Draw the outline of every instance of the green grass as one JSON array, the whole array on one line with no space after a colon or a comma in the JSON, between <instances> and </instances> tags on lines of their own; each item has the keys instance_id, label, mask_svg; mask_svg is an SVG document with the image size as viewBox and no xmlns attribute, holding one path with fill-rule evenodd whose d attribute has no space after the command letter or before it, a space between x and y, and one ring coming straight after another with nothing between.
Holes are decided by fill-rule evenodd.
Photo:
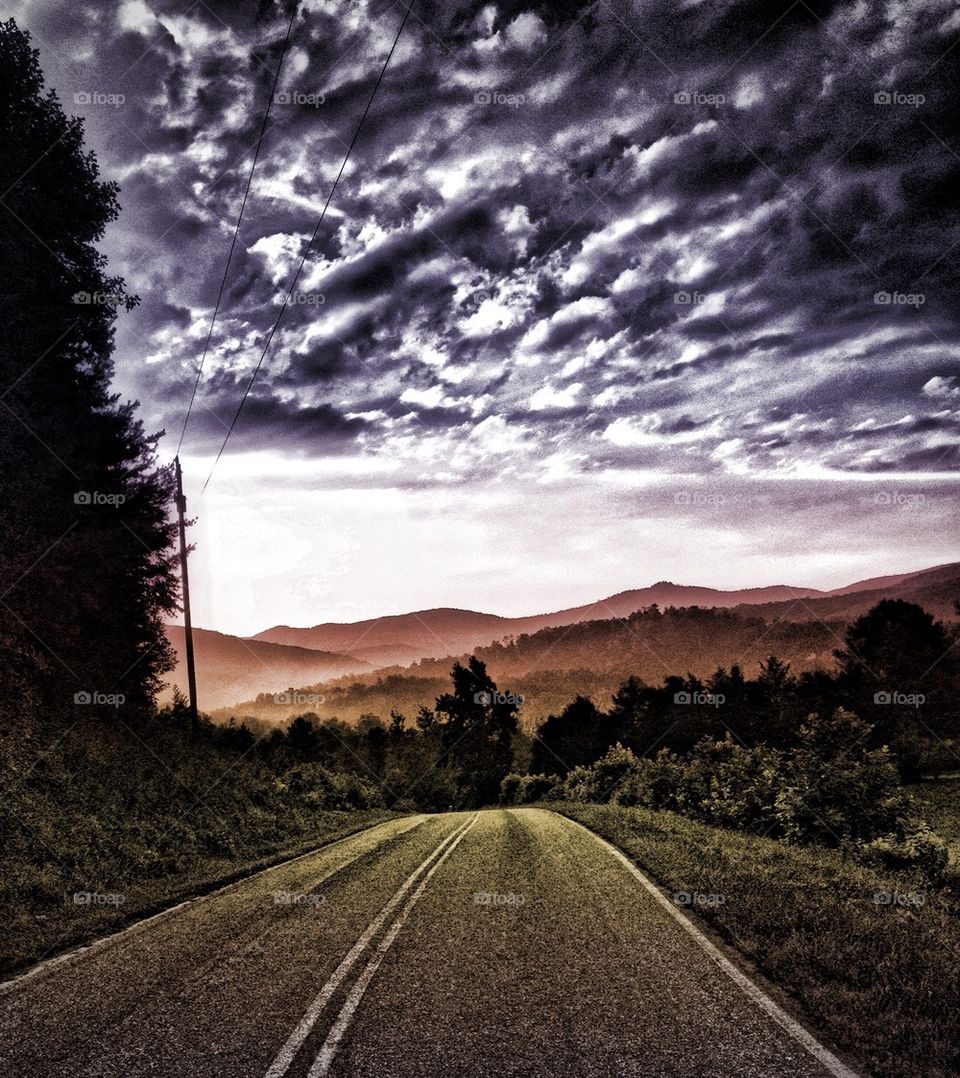
<instances>
[{"instance_id":1,"label":"green grass","mask_svg":"<svg viewBox=\"0 0 960 1078\"><path fill-rule=\"evenodd\" d=\"M921 814L935 831L949 843L952 863L957 864L960 860L960 778L929 780L910 785L907 789L917 801Z\"/></svg>"},{"instance_id":2,"label":"green grass","mask_svg":"<svg viewBox=\"0 0 960 1078\"><path fill-rule=\"evenodd\" d=\"M798 847L705 825L673 814L642 809L563 802L545 806L581 822L620 848L669 891L726 896L723 905L697 907L694 916L703 918L714 932L753 961L769 979L794 997L800 1013L870 1075L934 1078L960 1073L960 918L955 894L935 888L913 876L878 872L842 859L838 852L815 847ZM875 894L919 895L923 905L876 904Z\"/></svg>"},{"instance_id":3,"label":"green grass","mask_svg":"<svg viewBox=\"0 0 960 1078\"><path fill-rule=\"evenodd\" d=\"M109 932L145 915L396 815L381 809L352 810L318 801L317 794L295 792L253 754L244 755L206 740L191 742L183 732L157 721L130 730L108 720L86 719L74 726L5 732L0 741L0 972L7 975L44 957ZM87 905L74 902L75 892L123 896L119 905Z\"/></svg>"}]
</instances>

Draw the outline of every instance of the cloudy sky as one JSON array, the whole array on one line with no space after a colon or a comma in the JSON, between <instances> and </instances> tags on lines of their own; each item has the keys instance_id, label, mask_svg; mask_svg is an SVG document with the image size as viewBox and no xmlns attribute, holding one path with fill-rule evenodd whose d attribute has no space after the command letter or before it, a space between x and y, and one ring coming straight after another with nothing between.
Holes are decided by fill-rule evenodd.
<instances>
[{"instance_id":1,"label":"cloudy sky","mask_svg":"<svg viewBox=\"0 0 960 1078\"><path fill-rule=\"evenodd\" d=\"M237 633L450 604L515 614L554 609L662 579L727 587L778 582L825 586L957 559L954 511L960 468L960 340L958 336L960 8L947 0L840 3L707 0L509 1L417 0L263 368L205 495L199 495L403 16L407 2L305 0L299 7L275 96L270 93L290 6L201 0L30 0L12 5L68 111L82 116L105 175L120 182L123 211L103 247L141 303L117 328L117 388L140 401L148 427L165 428L164 457L176 448L264 112L269 122L182 455L195 525L196 622Z\"/></svg>"}]
</instances>

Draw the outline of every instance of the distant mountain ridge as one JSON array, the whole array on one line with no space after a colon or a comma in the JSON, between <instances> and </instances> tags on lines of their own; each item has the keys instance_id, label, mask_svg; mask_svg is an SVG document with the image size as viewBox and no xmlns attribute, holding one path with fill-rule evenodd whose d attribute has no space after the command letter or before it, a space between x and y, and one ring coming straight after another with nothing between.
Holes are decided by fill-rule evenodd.
<instances>
[{"instance_id":1,"label":"distant mountain ridge","mask_svg":"<svg viewBox=\"0 0 960 1078\"><path fill-rule=\"evenodd\" d=\"M817 638L789 632L779 646L800 665L830 663L830 652L845 625L884 598L899 598L918 603L939 619L954 619L953 602L960 597L960 563L951 563L920 571L870 578L828 591L779 585L730 591L661 581L645 588L628 590L587 605L537 615L515 618L456 608L437 608L351 623L326 623L307 628L277 626L247 639L195 628L201 708L218 711L260 695L348 678L365 680L390 674L390 692L402 697L396 678L426 677L432 687L446 674L434 663L493 647L492 659L500 643L582 623L620 621L649 606L727 610L746 619L763 619L772 626L829 621L832 635L829 644ZM617 660L605 654L614 636L575 633L561 643L551 642L542 663L534 662L531 670L576 666L598 672ZM168 625L168 633L179 661L170 683L185 690L182 627ZM692 652L705 650L705 642L692 637L672 643L671 661L681 662L684 646L691 652L687 667L699 666ZM357 706L380 707L384 703L358 688ZM578 656L569 646L582 639L583 649Z\"/></svg>"},{"instance_id":2,"label":"distant mountain ridge","mask_svg":"<svg viewBox=\"0 0 960 1078\"><path fill-rule=\"evenodd\" d=\"M386 665L403 665L421 658L438 658L463 652L503 638L584 621L627 616L637 610L652 605L732 607L746 603L776 602L796 597L829 594L809 589L795 589L784 585L731 591L661 582L646 588L628 590L586 605L533 616L507 617L459 608L435 608L350 623L326 623L307 628L276 626L257 634L249 639L293 646L341 651L368 659L374 654Z\"/></svg>"},{"instance_id":3,"label":"distant mountain ridge","mask_svg":"<svg viewBox=\"0 0 960 1078\"><path fill-rule=\"evenodd\" d=\"M868 579L830 590L775 585L747 589L727 590L661 581L645 588L627 590L586 605L533 616L510 617L454 608L437 608L350 623L324 623L309 627L276 626L255 635L252 640L347 653L377 666L407 665L420 659L457 655L505 638L585 621L625 617L650 605L744 609L755 615L801 621L822 617L843 618L856 615L883 597L911 598L923 594L927 606L939 617L951 617L953 597L960 597L960 562L920 571Z\"/></svg>"},{"instance_id":4,"label":"distant mountain ridge","mask_svg":"<svg viewBox=\"0 0 960 1078\"><path fill-rule=\"evenodd\" d=\"M767 603L741 604L733 609L771 620L786 619L796 621L817 619L852 620L883 599L901 599L918 604L939 619L955 618L954 602L960 599L960 564L954 563L897 577L876 578L811 597L796 597L792 600Z\"/></svg>"},{"instance_id":5,"label":"distant mountain ridge","mask_svg":"<svg viewBox=\"0 0 960 1078\"><path fill-rule=\"evenodd\" d=\"M730 609L699 607L673 607L663 611L650 606L625 618L592 619L521 634L507 644L498 643L473 649L500 687L523 696L521 719L527 727L558 711L578 694L588 695L599 705L606 705L617 686L630 676L637 676L654 685L667 674L691 674L705 679L719 667L738 664L753 676L761 660L774 653L796 672L833 667L833 651L843 633L843 623L817 620L802 622L785 620L771 624L765 619ZM297 688L321 701L314 709L318 715L353 722L368 713L384 718L397 709L410 719L448 689L451 662L460 655L434 659L423 659L405 670L398 667ZM252 716L268 721L282 721L298 713L295 707L284 708L260 697L226 710L217 717Z\"/></svg>"}]
</instances>

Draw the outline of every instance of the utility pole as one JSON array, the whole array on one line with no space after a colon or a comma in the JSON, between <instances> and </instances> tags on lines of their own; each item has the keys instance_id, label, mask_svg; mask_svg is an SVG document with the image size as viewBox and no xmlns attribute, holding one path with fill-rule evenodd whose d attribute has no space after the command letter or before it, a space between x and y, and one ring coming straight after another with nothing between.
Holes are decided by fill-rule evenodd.
<instances>
[{"instance_id":1,"label":"utility pole","mask_svg":"<svg viewBox=\"0 0 960 1078\"><path fill-rule=\"evenodd\" d=\"M195 665L189 588L185 526L186 502L182 486L182 473L178 455L175 459L176 489L176 499L179 521L179 534L181 581L185 634L185 645L187 668L191 730L195 737L199 729Z\"/></svg>"}]
</instances>

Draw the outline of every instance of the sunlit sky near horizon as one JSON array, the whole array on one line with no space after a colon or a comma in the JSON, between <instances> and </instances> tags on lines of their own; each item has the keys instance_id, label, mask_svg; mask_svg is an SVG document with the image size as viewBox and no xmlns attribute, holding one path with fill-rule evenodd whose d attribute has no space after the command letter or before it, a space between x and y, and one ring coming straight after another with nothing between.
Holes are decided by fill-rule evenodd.
<instances>
[{"instance_id":1,"label":"sunlit sky near horizon","mask_svg":"<svg viewBox=\"0 0 960 1078\"><path fill-rule=\"evenodd\" d=\"M400 22L406 4L309 2L300 5L182 457L197 549L191 562L196 625L239 633L447 605L520 615L567 607L662 579L728 588L783 583L824 588L954 560L960 457L960 336L957 331L960 153L955 105L960 86L960 11L954 3L706 2L416 3L270 354L206 494L199 493ZM140 400L147 429L165 428L163 460L175 451L290 9L265 3L20 0L10 12L33 36L49 84L85 126L104 176L120 183L122 212L101 247L142 304L118 322L116 388Z\"/></svg>"}]
</instances>

